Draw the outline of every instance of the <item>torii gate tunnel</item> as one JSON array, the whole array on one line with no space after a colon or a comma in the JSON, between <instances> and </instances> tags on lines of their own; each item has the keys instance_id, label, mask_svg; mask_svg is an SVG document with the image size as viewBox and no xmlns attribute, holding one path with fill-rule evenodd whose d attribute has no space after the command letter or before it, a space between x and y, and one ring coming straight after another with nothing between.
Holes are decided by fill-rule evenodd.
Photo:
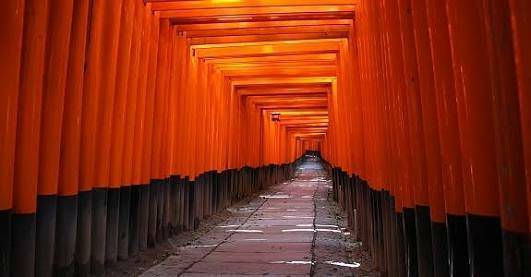
<instances>
[{"instance_id":1,"label":"torii gate tunnel","mask_svg":"<svg viewBox=\"0 0 531 277\"><path fill-rule=\"evenodd\" d=\"M194 229L203 218L229 206L235 200L292 177L295 163L308 151L321 156L332 177L334 196L348 215L351 230L371 254L382 276L530 276L531 192L531 0L3 0L0 9L0 276L100 275L107 264L130 257L181 231Z\"/></svg>"}]
</instances>

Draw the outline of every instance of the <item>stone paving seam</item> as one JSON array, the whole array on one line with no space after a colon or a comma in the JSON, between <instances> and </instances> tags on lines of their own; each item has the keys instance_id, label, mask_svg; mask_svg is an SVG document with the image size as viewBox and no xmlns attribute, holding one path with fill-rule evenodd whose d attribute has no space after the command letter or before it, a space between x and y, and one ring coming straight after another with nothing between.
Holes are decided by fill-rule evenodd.
<instances>
[{"instance_id":1,"label":"stone paving seam","mask_svg":"<svg viewBox=\"0 0 531 277\"><path fill-rule=\"evenodd\" d=\"M196 264L200 262L213 252L219 247L226 242L231 236L235 234L235 232L229 232L227 236L218 244L214 247L212 249L199 259L195 261L182 270L177 276L180 276L185 273ZM252 211L243 222L239 224L239 226L234 230L239 230L249 219L249 218L257 212L268 200L269 199L265 199L261 204Z\"/></svg>"},{"instance_id":2,"label":"stone paving seam","mask_svg":"<svg viewBox=\"0 0 531 277\"><path fill-rule=\"evenodd\" d=\"M314 276L316 260L315 253L315 244L317 236L317 232L313 232L313 237L311 250L311 254L312 258L311 259L310 276ZM314 216L313 217L313 222L312 226L314 230L318 227L316 227L317 211L316 199L317 187L315 183L314 186L313 199L312 197L314 207L313 212Z\"/></svg>"}]
</instances>

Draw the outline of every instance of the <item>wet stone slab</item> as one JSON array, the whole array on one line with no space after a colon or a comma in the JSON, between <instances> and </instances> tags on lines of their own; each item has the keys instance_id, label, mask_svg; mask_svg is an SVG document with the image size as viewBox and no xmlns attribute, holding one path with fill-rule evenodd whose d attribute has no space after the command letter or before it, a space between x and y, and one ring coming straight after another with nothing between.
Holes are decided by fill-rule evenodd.
<instances>
[{"instance_id":1,"label":"wet stone slab","mask_svg":"<svg viewBox=\"0 0 531 277\"><path fill-rule=\"evenodd\" d=\"M304 251L288 251L277 253L260 253L248 252L236 253L232 252L229 256L226 252L220 252L216 251L207 256L203 261L210 262L234 262L236 261L240 263L277 263L280 261L311 261L311 253Z\"/></svg>"},{"instance_id":2,"label":"wet stone slab","mask_svg":"<svg viewBox=\"0 0 531 277\"><path fill-rule=\"evenodd\" d=\"M197 273L234 274L253 275L262 275L266 274L281 275L302 275L309 274L311 265L307 264L295 264L273 263L252 263L230 262L216 262L208 261L210 262L201 261L190 268L186 272Z\"/></svg>"},{"instance_id":3,"label":"wet stone slab","mask_svg":"<svg viewBox=\"0 0 531 277\"><path fill-rule=\"evenodd\" d=\"M236 252L245 253L249 252L258 253L276 253L288 251L306 252L310 252L312 247L312 243L278 243L264 242L260 243L254 242L245 242L239 241L237 242L230 242L224 243L217 248L216 251L227 252Z\"/></svg>"},{"instance_id":4,"label":"wet stone slab","mask_svg":"<svg viewBox=\"0 0 531 277\"><path fill-rule=\"evenodd\" d=\"M345 227L345 223L330 197L331 185L319 163L310 161L304 164L297 177L292 181L274 186L263 192L256 198L241 206L228 208L232 216L186 246L175 249L175 254L144 272L142 276L256 276L260 275L277 276L377 276L364 274L367 270L360 274L361 260L352 260L358 257L364 257L363 264L367 260L357 242L352 241L349 232Z\"/></svg>"}]
</instances>

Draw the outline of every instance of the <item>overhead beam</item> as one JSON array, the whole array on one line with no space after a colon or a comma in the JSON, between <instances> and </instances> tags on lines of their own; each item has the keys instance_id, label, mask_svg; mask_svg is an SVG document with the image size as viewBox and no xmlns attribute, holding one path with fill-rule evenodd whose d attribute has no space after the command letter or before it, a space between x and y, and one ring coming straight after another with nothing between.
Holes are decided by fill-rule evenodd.
<instances>
[{"instance_id":1,"label":"overhead beam","mask_svg":"<svg viewBox=\"0 0 531 277\"><path fill-rule=\"evenodd\" d=\"M162 19L167 18L175 21L189 19L195 19L203 17L215 17L220 18L227 17L229 18L237 16L248 16L263 15L273 19L278 19L278 17L285 17L291 14L314 14L327 13L333 15L337 13L348 13L353 14L356 5L290 5L288 6L274 6L252 7L233 7L219 8L203 9L199 8L193 9L185 9L179 10L175 9L169 10L161 10L157 12ZM274 17L276 14L277 18Z\"/></svg>"},{"instance_id":2,"label":"overhead beam","mask_svg":"<svg viewBox=\"0 0 531 277\"><path fill-rule=\"evenodd\" d=\"M152 2L152 9L156 11L181 10L194 9L230 8L245 7L266 7L299 6L305 6L326 5L339 6L343 5L352 6L358 4L359 0L292 0L288 1L284 0L205 0L183 1L158 1L148 0L148 2Z\"/></svg>"}]
</instances>

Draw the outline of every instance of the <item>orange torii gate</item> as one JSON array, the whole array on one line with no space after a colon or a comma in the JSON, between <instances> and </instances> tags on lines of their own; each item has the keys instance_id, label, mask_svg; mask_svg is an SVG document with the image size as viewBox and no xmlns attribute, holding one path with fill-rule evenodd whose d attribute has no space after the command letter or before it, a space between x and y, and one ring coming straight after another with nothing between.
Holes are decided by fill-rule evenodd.
<instances>
[{"instance_id":1,"label":"orange torii gate","mask_svg":"<svg viewBox=\"0 0 531 277\"><path fill-rule=\"evenodd\" d=\"M350 217L349 222L384 274L432 276L469 275L525 276L530 271L531 193L531 53L531 2L526 0L290 0L71 0L8 0L0 10L0 276L102 274L104 266L127 258L179 231L196 227L200 220L240 198L267 185L290 178L296 161L307 151L318 151L333 174L335 196Z\"/></svg>"}]
</instances>

